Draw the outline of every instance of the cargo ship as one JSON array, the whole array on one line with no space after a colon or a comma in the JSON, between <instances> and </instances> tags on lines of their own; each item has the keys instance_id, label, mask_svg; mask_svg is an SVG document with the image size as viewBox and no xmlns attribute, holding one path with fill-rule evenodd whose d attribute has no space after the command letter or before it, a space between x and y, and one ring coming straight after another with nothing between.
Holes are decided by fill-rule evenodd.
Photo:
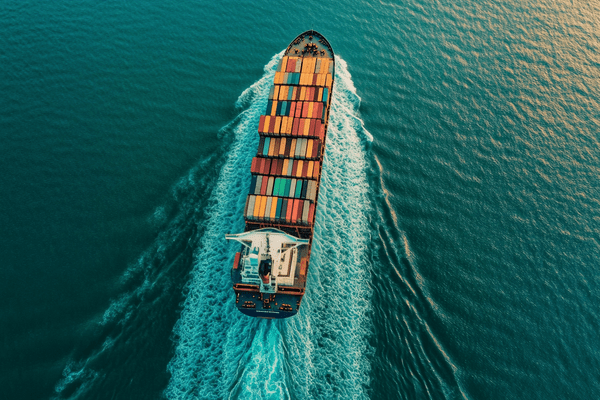
<instances>
[{"instance_id":1,"label":"cargo ship","mask_svg":"<svg viewBox=\"0 0 600 400\"><path fill-rule=\"evenodd\" d=\"M318 32L311 30L298 35L288 46L278 65L268 99L265 114L260 116L258 127L259 145L251 166L251 181L244 212L245 228L243 233L225 235L227 239L239 242L242 246L235 256L231 272L236 308L246 315L263 318L287 318L298 313L306 288L325 147L335 71L334 53L328 41Z\"/></svg>"}]
</instances>

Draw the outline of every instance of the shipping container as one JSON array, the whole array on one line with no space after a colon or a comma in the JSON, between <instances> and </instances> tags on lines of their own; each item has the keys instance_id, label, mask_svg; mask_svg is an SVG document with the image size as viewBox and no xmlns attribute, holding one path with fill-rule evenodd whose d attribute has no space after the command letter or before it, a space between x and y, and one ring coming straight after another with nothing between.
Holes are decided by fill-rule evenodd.
<instances>
[{"instance_id":1,"label":"shipping container","mask_svg":"<svg viewBox=\"0 0 600 400\"><path fill-rule=\"evenodd\" d=\"M278 198L277 200L277 204L275 216L275 219L278 220L280 219L280 215L282 206L283 199L282 198Z\"/></svg>"},{"instance_id":2,"label":"shipping container","mask_svg":"<svg viewBox=\"0 0 600 400\"><path fill-rule=\"evenodd\" d=\"M305 224L309 223L308 222L309 211L310 203L307 199L306 201L305 199L304 204L302 218L302 222Z\"/></svg>"},{"instance_id":3,"label":"shipping container","mask_svg":"<svg viewBox=\"0 0 600 400\"><path fill-rule=\"evenodd\" d=\"M260 195L261 193L261 189L264 175L257 175L257 177L255 185L253 192L254 195Z\"/></svg>"},{"instance_id":4,"label":"shipping container","mask_svg":"<svg viewBox=\"0 0 600 400\"><path fill-rule=\"evenodd\" d=\"M287 199L282 199L281 211L280 216L280 220L282 220L282 222L286 222L287 206Z\"/></svg>"},{"instance_id":5,"label":"shipping container","mask_svg":"<svg viewBox=\"0 0 600 400\"><path fill-rule=\"evenodd\" d=\"M315 161L315 165L313 171L313 178L315 179L319 179L320 171L320 161Z\"/></svg>"},{"instance_id":6,"label":"shipping container","mask_svg":"<svg viewBox=\"0 0 600 400\"><path fill-rule=\"evenodd\" d=\"M298 199L299 200L295 200L295 207L297 202L297 204L298 204L296 216L295 217L297 222L301 224L301 220L304 202L303 201Z\"/></svg>"},{"instance_id":7,"label":"shipping container","mask_svg":"<svg viewBox=\"0 0 600 400\"><path fill-rule=\"evenodd\" d=\"M285 181L285 185L283 193L284 193L283 197L290 197L291 179L286 179Z\"/></svg>"},{"instance_id":8,"label":"shipping container","mask_svg":"<svg viewBox=\"0 0 600 400\"><path fill-rule=\"evenodd\" d=\"M307 141L309 140L305 139L299 139L302 141L300 150L298 153L298 157L300 158L304 158L306 157Z\"/></svg>"},{"instance_id":9,"label":"shipping container","mask_svg":"<svg viewBox=\"0 0 600 400\"><path fill-rule=\"evenodd\" d=\"M290 183L290 187L288 197L295 197L296 183L296 179L291 179Z\"/></svg>"},{"instance_id":10,"label":"shipping container","mask_svg":"<svg viewBox=\"0 0 600 400\"><path fill-rule=\"evenodd\" d=\"M261 213L260 217L263 219L264 219L268 218L273 198L270 196L266 196L266 201L265 208L263 209L261 209Z\"/></svg>"}]
</instances>

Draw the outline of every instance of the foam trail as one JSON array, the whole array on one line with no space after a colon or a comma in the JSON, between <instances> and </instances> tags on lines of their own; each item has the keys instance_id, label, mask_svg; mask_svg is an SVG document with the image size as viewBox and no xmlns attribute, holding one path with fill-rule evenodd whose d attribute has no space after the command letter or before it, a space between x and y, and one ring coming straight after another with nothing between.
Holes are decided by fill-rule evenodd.
<instances>
[{"instance_id":1,"label":"foam trail","mask_svg":"<svg viewBox=\"0 0 600 400\"><path fill-rule=\"evenodd\" d=\"M321 184L308 289L299 314L291 319L276 321L266 321L243 316L235 308L229 272L236 246L224 242L224 233L243 231L243 209L250 179L249 166L258 141L257 128L258 116L264 112L268 90L273 79L278 53L265 68L265 75L249 89L258 96L251 98L249 107L233 124L235 140L212 196L214 202L210 211L204 236L201 240L180 319L174 329L176 340L175 354L168 367L172 377L164 395L169 398L238 399L299 399L366 398L370 369L368 358L370 351L367 341L372 325L367 316L370 307L369 278L371 266L366 252L370 238L369 217L371 210L366 172L365 140L372 140L358 116L359 99L344 61L338 57L336 61L336 81L328 134L327 152ZM250 97L246 90L239 101Z\"/></svg>"}]
</instances>

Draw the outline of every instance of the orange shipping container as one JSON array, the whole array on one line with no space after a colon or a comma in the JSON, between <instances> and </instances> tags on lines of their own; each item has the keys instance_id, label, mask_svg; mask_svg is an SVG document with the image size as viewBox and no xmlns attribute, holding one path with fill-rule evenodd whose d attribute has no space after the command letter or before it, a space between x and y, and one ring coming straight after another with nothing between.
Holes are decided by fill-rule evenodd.
<instances>
[{"instance_id":1,"label":"orange shipping container","mask_svg":"<svg viewBox=\"0 0 600 400\"><path fill-rule=\"evenodd\" d=\"M313 142L313 141L314 140L310 139L307 144L306 153L307 158L310 158L312 154Z\"/></svg>"},{"instance_id":2,"label":"orange shipping container","mask_svg":"<svg viewBox=\"0 0 600 400\"><path fill-rule=\"evenodd\" d=\"M276 212L277 204L277 197L273 197L272 200L270 212L269 218L274 221Z\"/></svg>"},{"instance_id":3,"label":"orange shipping container","mask_svg":"<svg viewBox=\"0 0 600 400\"><path fill-rule=\"evenodd\" d=\"M303 101L305 100L306 91L306 87L304 86L302 86L300 90L300 99L298 100Z\"/></svg>"},{"instance_id":4,"label":"orange shipping container","mask_svg":"<svg viewBox=\"0 0 600 400\"><path fill-rule=\"evenodd\" d=\"M275 124L273 133L278 134L280 133L281 117L282 116L276 116L275 119Z\"/></svg>"},{"instance_id":5,"label":"orange shipping container","mask_svg":"<svg viewBox=\"0 0 600 400\"><path fill-rule=\"evenodd\" d=\"M303 160L299 160L297 164L297 170L294 171L294 176L297 177L301 177L301 173L303 168L304 162Z\"/></svg>"},{"instance_id":6,"label":"orange shipping container","mask_svg":"<svg viewBox=\"0 0 600 400\"><path fill-rule=\"evenodd\" d=\"M260 211L262 199L262 196L256 196L255 205L254 209L253 210L253 217L257 219Z\"/></svg>"},{"instance_id":7,"label":"orange shipping container","mask_svg":"<svg viewBox=\"0 0 600 400\"><path fill-rule=\"evenodd\" d=\"M286 217L287 222L291 222L292 218L293 210L293 200L291 199L286 199L287 202Z\"/></svg>"},{"instance_id":8,"label":"orange shipping container","mask_svg":"<svg viewBox=\"0 0 600 400\"><path fill-rule=\"evenodd\" d=\"M278 155L284 155L285 153L285 148L287 139L286 138L282 138L281 141L278 153L280 154Z\"/></svg>"},{"instance_id":9,"label":"orange shipping container","mask_svg":"<svg viewBox=\"0 0 600 400\"><path fill-rule=\"evenodd\" d=\"M310 120L306 119L305 122L304 130L302 134L304 136L309 136L310 132Z\"/></svg>"}]
</instances>

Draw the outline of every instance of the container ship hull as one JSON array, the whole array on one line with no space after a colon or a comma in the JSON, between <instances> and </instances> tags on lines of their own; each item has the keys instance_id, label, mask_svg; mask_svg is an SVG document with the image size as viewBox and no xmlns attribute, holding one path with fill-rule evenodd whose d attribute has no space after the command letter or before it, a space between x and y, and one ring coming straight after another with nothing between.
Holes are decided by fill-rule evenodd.
<instances>
[{"instance_id":1,"label":"container ship hull","mask_svg":"<svg viewBox=\"0 0 600 400\"><path fill-rule=\"evenodd\" d=\"M265 114L260 116L258 131L260 138L256 156L252 160L250 189L244 210L245 228L243 233L226 235L226 239L238 241L242 247L236 254L231 273L237 308L246 315L264 318L288 318L298 312L306 288L321 174L326 140L335 68L334 53L327 40L318 32L308 31L301 34L290 43L278 65L270 92Z\"/></svg>"}]
</instances>

